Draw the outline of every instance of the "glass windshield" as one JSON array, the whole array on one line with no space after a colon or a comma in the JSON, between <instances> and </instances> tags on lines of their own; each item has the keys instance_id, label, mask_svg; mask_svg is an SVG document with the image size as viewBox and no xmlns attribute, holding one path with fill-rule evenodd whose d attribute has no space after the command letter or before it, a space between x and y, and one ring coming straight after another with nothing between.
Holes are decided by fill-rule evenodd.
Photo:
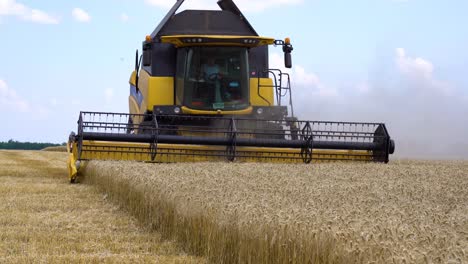
<instances>
[{"instance_id":1,"label":"glass windshield","mask_svg":"<svg viewBox=\"0 0 468 264\"><path fill-rule=\"evenodd\" d=\"M238 110L247 108L249 104L248 92L249 90L247 60L247 52L246 48L234 47L192 47L187 50L185 63L186 66L184 80L184 105L194 109L207 110Z\"/></svg>"}]
</instances>

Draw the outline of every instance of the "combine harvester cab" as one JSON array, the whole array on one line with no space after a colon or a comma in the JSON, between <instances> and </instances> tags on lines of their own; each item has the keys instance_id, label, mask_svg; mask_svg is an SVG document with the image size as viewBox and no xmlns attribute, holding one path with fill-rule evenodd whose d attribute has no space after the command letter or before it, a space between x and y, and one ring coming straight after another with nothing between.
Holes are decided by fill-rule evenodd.
<instances>
[{"instance_id":1,"label":"combine harvester cab","mask_svg":"<svg viewBox=\"0 0 468 264\"><path fill-rule=\"evenodd\" d=\"M298 120L294 115L289 75L278 69L270 69L268 65L268 45L281 46L284 53L285 67L290 68L292 47L290 39L280 40L259 36L232 0L217 1L221 11L187 10L175 14L184 0L179 0L152 33L143 41L143 53L140 57L137 50L134 70L130 78L129 113L80 112L77 133L71 133L68 144L70 180L75 181L82 161L95 160L130 160L152 162L179 162L224 161L296 163L331 161L346 161L387 162L394 151L395 145L383 123L304 121Z\"/></svg>"}]
</instances>

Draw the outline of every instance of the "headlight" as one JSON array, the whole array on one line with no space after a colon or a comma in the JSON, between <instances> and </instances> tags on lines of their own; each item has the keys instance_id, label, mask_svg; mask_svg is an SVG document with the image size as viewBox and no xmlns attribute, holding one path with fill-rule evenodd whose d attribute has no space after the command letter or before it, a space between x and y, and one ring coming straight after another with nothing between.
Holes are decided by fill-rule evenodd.
<instances>
[{"instance_id":1,"label":"headlight","mask_svg":"<svg viewBox=\"0 0 468 264\"><path fill-rule=\"evenodd\" d=\"M262 115L264 111L263 108L258 108L257 110L257 114L260 115Z\"/></svg>"},{"instance_id":2,"label":"headlight","mask_svg":"<svg viewBox=\"0 0 468 264\"><path fill-rule=\"evenodd\" d=\"M180 107L175 107L174 110L175 115L176 114L180 114L181 110Z\"/></svg>"}]
</instances>

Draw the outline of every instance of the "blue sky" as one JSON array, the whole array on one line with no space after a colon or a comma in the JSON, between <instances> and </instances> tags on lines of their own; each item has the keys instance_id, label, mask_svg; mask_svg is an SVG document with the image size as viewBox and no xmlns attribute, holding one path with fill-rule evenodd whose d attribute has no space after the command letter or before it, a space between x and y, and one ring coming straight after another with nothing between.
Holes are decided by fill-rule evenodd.
<instances>
[{"instance_id":1,"label":"blue sky","mask_svg":"<svg viewBox=\"0 0 468 264\"><path fill-rule=\"evenodd\" d=\"M238 0L236 2L259 33L265 36L278 38L291 37L294 48L292 76L296 111L301 119L326 119L352 121L372 121L385 122L397 143L397 149L402 157L468 158L468 121L468 81L466 77L468 66L468 32L467 1L403 0L357 0L353 1L323 0ZM127 112L128 78L133 68L134 53L146 35L152 32L174 1L149 0L52 1L0 0L0 124L0 142L9 139L39 141L64 142L71 131L75 130L79 111L87 110ZM187 0L181 9L192 8L204 8L217 9L216 0ZM271 66L281 64L281 50L271 47Z\"/></svg>"}]
</instances>

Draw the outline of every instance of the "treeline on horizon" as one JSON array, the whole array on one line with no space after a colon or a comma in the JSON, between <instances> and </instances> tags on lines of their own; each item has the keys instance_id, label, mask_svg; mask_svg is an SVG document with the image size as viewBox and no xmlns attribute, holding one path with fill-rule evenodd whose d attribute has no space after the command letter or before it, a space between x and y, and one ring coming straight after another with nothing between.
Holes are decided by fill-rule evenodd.
<instances>
[{"instance_id":1,"label":"treeline on horizon","mask_svg":"<svg viewBox=\"0 0 468 264\"><path fill-rule=\"evenodd\" d=\"M66 145L66 143L58 144L52 143L48 143L28 142L21 142L11 139L6 142L0 142L0 149L21 150L41 150L47 147L54 147L59 146Z\"/></svg>"}]
</instances>

